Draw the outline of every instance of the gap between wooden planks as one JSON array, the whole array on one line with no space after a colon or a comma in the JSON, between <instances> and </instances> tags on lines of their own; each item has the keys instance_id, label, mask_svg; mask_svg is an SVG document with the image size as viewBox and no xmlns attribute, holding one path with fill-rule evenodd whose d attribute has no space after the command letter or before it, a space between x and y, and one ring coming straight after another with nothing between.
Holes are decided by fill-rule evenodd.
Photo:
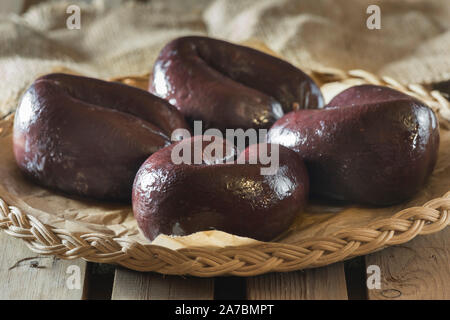
<instances>
[{"instance_id":1,"label":"gap between wooden planks","mask_svg":"<svg viewBox=\"0 0 450 320\"><path fill-rule=\"evenodd\" d=\"M85 293L85 288L86 262L82 260L62 260L52 256L41 256L34 253L28 248L22 240L13 238L0 230L0 300L11 299L29 300L48 299L57 299L78 300L83 298ZM71 284L72 290L67 284L67 279L79 271L79 282L80 286L78 289ZM79 268L77 272L73 270Z\"/></svg>"}]
</instances>

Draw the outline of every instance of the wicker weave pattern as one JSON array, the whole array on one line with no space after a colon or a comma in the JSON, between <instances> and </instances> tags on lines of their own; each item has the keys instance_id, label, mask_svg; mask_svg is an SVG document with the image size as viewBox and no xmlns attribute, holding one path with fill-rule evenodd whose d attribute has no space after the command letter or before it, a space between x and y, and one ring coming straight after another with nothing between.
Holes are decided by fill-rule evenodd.
<instances>
[{"instance_id":1,"label":"wicker weave pattern","mask_svg":"<svg viewBox=\"0 0 450 320\"><path fill-rule=\"evenodd\" d=\"M260 243L252 246L224 248L215 250L198 248L194 249L182 249L175 251L155 245L144 245L121 238L114 238L101 234L86 234L79 236L72 235L61 229L56 229L42 223L34 217L24 213L16 207L8 207L4 201L0 199L0 227L11 236L23 239L31 250L39 254L54 255L64 259L72 259L83 258L89 261L120 264L128 268L141 271L154 271L166 274L187 274L203 277L209 277L228 274L240 276L250 276L275 271L290 271L326 265L359 255L364 255L390 245L400 244L408 241L416 236L438 232L450 224L450 191L441 198L433 199L421 207L412 207L401 211L391 217L368 224L365 228L356 228L340 231L329 237L316 237L292 244L274 243Z\"/></svg>"},{"instance_id":2,"label":"wicker weave pattern","mask_svg":"<svg viewBox=\"0 0 450 320\"><path fill-rule=\"evenodd\" d=\"M376 220L368 224L363 228L355 228L339 231L327 237L315 237L291 244L270 242L238 247L215 249L202 248L173 250L152 244L143 245L125 238L114 238L108 235L91 233L79 235L72 234L62 229L57 229L43 223L33 216L23 212L18 207L8 206L0 197L0 228L13 237L23 239L29 248L38 254L53 255L63 259L75 259L82 258L89 261L105 263L116 263L128 268L140 271L153 271L165 274L187 274L202 277L210 277L222 275L251 276L275 271L282 272L321 266L379 250L387 246L400 244L409 241L416 236L438 232L450 224L450 191L442 197L434 199L419 207L412 207L401 211L388 218ZM389 86L422 99L440 115L443 125L447 125L446 115L450 114L449 102L437 91L428 91L424 86L418 85L405 86L390 78L380 78L363 70L353 70L348 72L322 72L314 71L310 74L320 83L356 78L363 79L365 82ZM146 76L115 79L131 84L146 82Z\"/></svg>"}]
</instances>

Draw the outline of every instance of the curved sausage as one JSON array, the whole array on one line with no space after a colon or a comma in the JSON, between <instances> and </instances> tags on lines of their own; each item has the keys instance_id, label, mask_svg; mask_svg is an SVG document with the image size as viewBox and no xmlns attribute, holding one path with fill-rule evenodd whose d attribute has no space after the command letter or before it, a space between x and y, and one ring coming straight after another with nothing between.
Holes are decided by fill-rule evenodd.
<instances>
[{"instance_id":1,"label":"curved sausage","mask_svg":"<svg viewBox=\"0 0 450 320\"><path fill-rule=\"evenodd\" d=\"M164 47L155 62L150 82L149 91L158 96L165 99L178 108L188 121L202 120L204 128L216 128L223 131L228 128L268 128L285 113L295 109L322 108L323 100L320 90L310 77L287 62L253 49L206 37L191 36L175 39Z\"/></svg>"},{"instance_id":2,"label":"curved sausage","mask_svg":"<svg viewBox=\"0 0 450 320\"><path fill-rule=\"evenodd\" d=\"M76 195L87 196L100 199L123 200L130 200L133 179L139 167L147 157L161 148L169 145L172 131L178 128L189 128L183 117L173 106L143 90L116 83L108 82L90 78L61 74L50 74L37 79L23 96L16 111L13 134L13 145L16 162L24 173L42 185Z\"/></svg>"},{"instance_id":3,"label":"curved sausage","mask_svg":"<svg viewBox=\"0 0 450 320\"><path fill-rule=\"evenodd\" d=\"M160 150L148 158L137 173L133 189L133 210L139 226L145 236L151 240L162 234L183 236L199 231L215 229L260 240L271 240L287 229L307 202L309 184L307 171L300 158L295 152L281 146L279 148L279 169L273 175L260 175L261 163L251 164L250 159L258 158L258 149L260 145L253 145L246 149L239 157L246 161L227 163L220 163L204 160L199 164L185 163L174 164L171 159L174 148L183 144L192 144L197 140L201 140L203 136L195 136ZM208 145L200 141L200 145L204 151ZM224 159L233 154L224 152ZM268 149L272 151L269 144Z\"/></svg>"},{"instance_id":4,"label":"curved sausage","mask_svg":"<svg viewBox=\"0 0 450 320\"><path fill-rule=\"evenodd\" d=\"M405 94L386 87L370 85L360 85L348 89L337 95L323 110L307 110L289 113L275 123L268 133L268 141L286 146L297 152L304 160L309 172L311 181L311 193L324 197L352 202L376 205L391 205L411 198L423 185L431 174L436 163L439 145L439 131L437 119L432 110L423 103Z\"/></svg>"}]
</instances>

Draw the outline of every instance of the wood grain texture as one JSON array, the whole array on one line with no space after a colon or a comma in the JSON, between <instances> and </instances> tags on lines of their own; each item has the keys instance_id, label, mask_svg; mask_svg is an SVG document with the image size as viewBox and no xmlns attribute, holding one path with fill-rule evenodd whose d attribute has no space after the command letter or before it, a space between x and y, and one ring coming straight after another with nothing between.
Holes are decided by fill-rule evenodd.
<instances>
[{"instance_id":1,"label":"wood grain texture","mask_svg":"<svg viewBox=\"0 0 450 320\"><path fill-rule=\"evenodd\" d=\"M175 276L165 276L154 273L142 273L121 268L116 269L112 295L112 300L185 300L189 299L196 300L212 300L214 297L214 278L199 278Z\"/></svg>"},{"instance_id":2,"label":"wood grain texture","mask_svg":"<svg viewBox=\"0 0 450 320\"><path fill-rule=\"evenodd\" d=\"M34 253L27 248L23 241L9 236L3 232L0 232L0 299L18 299L23 300L34 299L61 299L76 300L84 298L85 286L86 262L82 260L77 260L67 261L55 258L54 256L40 256ZM68 267L72 265L79 268L80 282L79 280L80 287L70 289L66 282L71 280L75 275L73 270Z\"/></svg>"},{"instance_id":3,"label":"wood grain texture","mask_svg":"<svg viewBox=\"0 0 450 320\"><path fill-rule=\"evenodd\" d=\"M376 289L368 290L368 299L450 299L450 228L448 227L442 231L435 234L424 236L420 236L405 244L389 248L373 254L366 256L366 266L375 265L380 266L381 276L381 289Z\"/></svg>"},{"instance_id":4,"label":"wood grain texture","mask_svg":"<svg viewBox=\"0 0 450 320\"><path fill-rule=\"evenodd\" d=\"M253 277L247 278L247 298L251 300L271 299L276 300L326 300L330 299L347 300L347 291L343 263L336 263L329 266L318 268L286 273L274 273Z\"/></svg>"}]
</instances>

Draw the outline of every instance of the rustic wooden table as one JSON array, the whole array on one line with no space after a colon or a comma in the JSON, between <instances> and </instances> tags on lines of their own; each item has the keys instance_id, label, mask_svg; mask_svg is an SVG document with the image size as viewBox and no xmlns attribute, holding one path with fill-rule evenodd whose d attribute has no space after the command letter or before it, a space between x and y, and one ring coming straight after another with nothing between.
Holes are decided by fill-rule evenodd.
<instances>
[{"instance_id":1,"label":"rustic wooden table","mask_svg":"<svg viewBox=\"0 0 450 320\"><path fill-rule=\"evenodd\" d=\"M450 227L438 233L426 236L420 236L404 245L393 247L362 257L320 268L288 273L274 273L248 278L229 277L203 278L172 276L165 276L154 273L141 273L128 270L118 266L91 263L80 260L69 261L57 259L52 256L38 256L28 249L23 241L15 239L0 231L0 299L167 299L171 300L190 299L196 300L205 299L248 299L252 300L265 299L433 299L450 299ZM366 283L369 275L366 268L372 265L378 266L380 271L381 289L368 289Z\"/></svg>"}]
</instances>

